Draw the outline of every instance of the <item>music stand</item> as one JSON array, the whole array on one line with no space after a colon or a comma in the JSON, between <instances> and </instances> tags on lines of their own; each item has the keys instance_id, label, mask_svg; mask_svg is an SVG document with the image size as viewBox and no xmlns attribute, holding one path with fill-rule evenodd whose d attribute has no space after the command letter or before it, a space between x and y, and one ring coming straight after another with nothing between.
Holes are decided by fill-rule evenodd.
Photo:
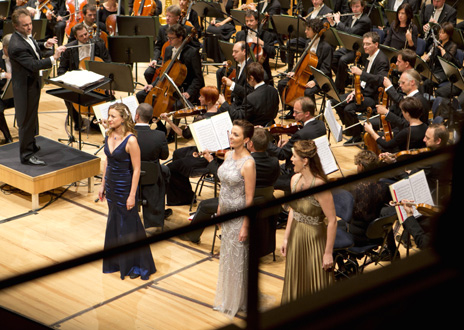
<instances>
[{"instance_id":1,"label":"music stand","mask_svg":"<svg viewBox=\"0 0 464 330\"><path fill-rule=\"evenodd\" d=\"M464 45L464 39L463 32L459 29L455 28L451 40L457 44L458 48L462 49Z\"/></svg>"},{"instance_id":2,"label":"music stand","mask_svg":"<svg viewBox=\"0 0 464 330\"><path fill-rule=\"evenodd\" d=\"M332 27L325 31L324 36L324 40L329 43L329 44L335 48L339 47L337 46L344 47L344 45L339 36L338 32L339 31Z\"/></svg>"},{"instance_id":3,"label":"music stand","mask_svg":"<svg viewBox=\"0 0 464 330\"><path fill-rule=\"evenodd\" d=\"M342 43L346 49L354 51L359 51L362 53L360 54L365 54L363 46L363 38L360 36L355 35L346 33L344 32L338 31L338 35Z\"/></svg>"},{"instance_id":4,"label":"music stand","mask_svg":"<svg viewBox=\"0 0 464 330\"><path fill-rule=\"evenodd\" d=\"M45 38L45 32L47 23L47 19L40 19L36 20L32 20L32 22L33 28L32 28L34 39L39 40L41 40ZM4 21L3 30L3 35L16 32L15 31L15 30L11 20L6 20Z\"/></svg>"},{"instance_id":5,"label":"music stand","mask_svg":"<svg viewBox=\"0 0 464 330\"><path fill-rule=\"evenodd\" d=\"M458 67L457 67L452 63L439 56L438 57L439 61L450 83L450 90L451 90L450 94L452 99L452 102L455 97L452 92L453 86L453 85L458 88L462 90L464 90L464 81L462 76L459 71ZM450 123L453 123L453 112L451 112L450 117Z\"/></svg>"},{"instance_id":6,"label":"music stand","mask_svg":"<svg viewBox=\"0 0 464 330\"><path fill-rule=\"evenodd\" d=\"M3 92L0 98L3 100L6 100L14 97L13 92L13 86L11 80L12 79L8 79L5 85L4 91Z\"/></svg>"},{"instance_id":7,"label":"music stand","mask_svg":"<svg viewBox=\"0 0 464 330\"><path fill-rule=\"evenodd\" d=\"M372 26L381 26L381 27L385 26L384 18L380 6L367 4L365 8L369 8L369 17L372 23Z\"/></svg>"},{"instance_id":8,"label":"music stand","mask_svg":"<svg viewBox=\"0 0 464 330\"><path fill-rule=\"evenodd\" d=\"M236 61L232 55L232 53L233 45L235 44L226 41L220 40L218 40L220 48L226 59L226 60L230 60L232 63Z\"/></svg>"},{"instance_id":9,"label":"music stand","mask_svg":"<svg viewBox=\"0 0 464 330\"><path fill-rule=\"evenodd\" d=\"M105 78L85 88L79 88L62 82L49 79L46 79L46 82L61 87L56 89L47 90L46 93L60 98L71 103L75 103L79 105L79 115L81 115L81 106L89 107L95 104L108 101L113 97L102 94L93 91L94 89L99 88L109 82L109 78ZM76 141L73 135L73 125L72 114L70 114L70 136L68 140L68 145ZM79 150L82 150L81 132L79 129ZM97 147L100 146L88 143L83 143L85 144ZM59 141L63 141L63 139L59 139Z\"/></svg>"},{"instance_id":10,"label":"music stand","mask_svg":"<svg viewBox=\"0 0 464 330\"><path fill-rule=\"evenodd\" d=\"M338 103L342 101L341 100L340 96L337 91L337 89L331 77L330 77L326 75L321 71L311 66L310 68L315 80L319 86L322 92L324 93L322 106L324 107L325 105L326 94L327 95Z\"/></svg>"},{"instance_id":11,"label":"music stand","mask_svg":"<svg viewBox=\"0 0 464 330\"><path fill-rule=\"evenodd\" d=\"M100 89L107 89L111 91L117 91L130 93L134 93L134 87L132 71L130 64L114 63L110 63L95 61L87 61L85 65L88 65L88 70L100 74L110 79L109 83L101 86Z\"/></svg>"},{"instance_id":12,"label":"music stand","mask_svg":"<svg viewBox=\"0 0 464 330\"><path fill-rule=\"evenodd\" d=\"M391 25L395 20L397 16L397 12L389 9L386 9L384 10L386 15L387 20L390 24Z\"/></svg>"},{"instance_id":13,"label":"music stand","mask_svg":"<svg viewBox=\"0 0 464 330\"><path fill-rule=\"evenodd\" d=\"M246 24L245 21L245 17L246 11L242 10L231 9L231 15L234 19L234 24L240 26L242 26Z\"/></svg>"},{"instance_id":14,"label":"music stand","mask_svg":"<svg viewBox=\"0 0 464 330\"><path fill-rule=\"evenodd\" d=\"M222 8L220 4L215 2L197 1L192 7L192 9L196 11L199 16L203 18L208 17L221 18L225 18Z\"/></svg>"},{"instance_id":15,"label":"music stand","mask_svg":"<svg viewBox=\"0 0 464 330\"><path fill-rule=\"evenodd\" d=\"M432 72L430 67L421 57L417 56L416 58L416 62L415 69L419 74L428 79L431 77L433 82L438 83L439 80L437 78Z\"/></svg>"},{"instance_id":16,"label":"music stand","mask_svg":"<svg viewBox=\"0 0 464 330\"><path fill-rule=\"evenodd\" d=\"M10 2L11 1L0 1L0 16L5 18L9 16Z\"/></svg>"},{"instance_id":17,"label":"music stand","mask_svg":"<svg viewBox=\"0 0 464 330\"><path fill-rule=\"evenodd\" d=\"M380 43L379 47L384 54L389 58L389 62L393 64L392 59L394 59L396 63L397 54L401 51L397 49L392 47L381 44Z\"/></svg>"},{"instance_id":18,"label":"music stand","mask_svg":"<svg viewBox=\"0 0 464 330\"><path fill-rule=\"evenodd\" d=\"M279 35L283 35L290 34L294 38L301 37L306 39L305 31L306 23L300 19L296 17L287 15L272 15L272 19L274 23L276 31L275 32ZM296 36L297 31L299 31L299 35Z\"/></svg>"},{"instance_id":19,"label":"music stand","mask_svg":"<svg viewBox=\"0 0 464 330\"><path fill-rule=\"evenodd\" d=\"M158 33L160 25L158 16L117 16L117 27L119 36L151 36L155 37Z\"/></svg>"}]
</instances>

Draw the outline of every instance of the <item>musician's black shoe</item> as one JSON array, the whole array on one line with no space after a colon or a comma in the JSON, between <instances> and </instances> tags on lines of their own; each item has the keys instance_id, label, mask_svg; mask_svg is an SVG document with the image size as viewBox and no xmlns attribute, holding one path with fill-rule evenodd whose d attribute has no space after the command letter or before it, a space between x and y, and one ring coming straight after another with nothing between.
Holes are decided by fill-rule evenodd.
<instances>
[{"instance_id":1,"label":"musician's black shoe","mask_svg":"<svg viewBox=\"0 0 464 330\"><path fill-rule=\"evenodd\" d=\"M22 159L21 163L26 165L30 165L45 166L46 164L46 163L35 156L31 156L31 157L24 161Z\"/></svg>"},{"instance_id":2,"label":"musician's black shoe","mask_svg":"<svg viewBox=\"0 0 464 330\"><path fill-rule=\"evenodd\" d=\"M291 111L287 112L287 114L280 116L279 119L294 119L293 112L293 110L289 110Z\"/></svg>"},{"instance_id":3,"label":"musician's black shoe","mask_svg":"<svg viewBox=\"0 0 464 330\"><path fill-rule=\"evenodd\" d=\"M362 143L363 140L362 139L360 136L353 136L353 137L346 141L343 145L346 146L351 146L356 145Z\"/></svg>"}]
</instances>

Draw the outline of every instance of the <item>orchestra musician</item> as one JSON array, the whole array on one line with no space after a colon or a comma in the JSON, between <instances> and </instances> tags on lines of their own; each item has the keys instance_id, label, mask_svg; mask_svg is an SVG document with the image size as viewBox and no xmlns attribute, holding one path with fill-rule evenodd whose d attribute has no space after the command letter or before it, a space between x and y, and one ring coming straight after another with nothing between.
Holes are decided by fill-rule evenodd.
<instances>
[{"instance_id":1,"label":"orchestra musician","mask_svg":"<svg viewBox=\"0 0 464 330\"><path fill-rule=\"evenodd\" d=\"M172 161L166 166L169 168L171 175L166 191L167 205L190 205L194 194L190 184L189 177L192 172L196 169L208 167L209 161L205 158L199 155L196 146L191 146L178 149L174 151ZM219 92L217 88L213 86L205 86L200 91L200 105L206 107L206 113L195 116L194 122L212 117L218 113L216 103L219 96ZM167 122L176 133L187 139L192 139L192 134L189 128L181 129L164 112L160 117Z\"/></svg>"},{"instance_id":2,"label":"orchestra musician","mask_svg":"<svg viewBox=\"0 0 464 330\"><path fill-rule=\"evenodd\" d=\"M413 18L413 14L412 7L407 3L403 3L399 8L397 12L396 19L392 23L390 27L387 31L387 35L385 40L383 44L387 46L392 47L396 49L401 49L406 48L411 49L415 51L417 47L418 29L415 24L412 23Z\"/></svg>"},{"instance_id":3,"label":"orchestra musician","mask_svg":"<svg viewBox=\"0 0 464 330\"><path fill-rule=\"evenodd\" d=\"M225 100L224 96L221 94L219 98L219 102L221 105L221 112L228 111L232 120L239 119L245 119L250 122L255 126L268 126L274 123L274 119L277 114L279 106L279 98L277 90L271 85L265 84L264 79L264 75L265 75L263 67L260 63L254 62L248 65L246 74L248 84L254 89L251 93L247 95L247 101L238 106L234 104L230 105ZM231 85L232 81L225 76L226 84Z\"/></svg>"},{"instance_id":4,"label":"orchestra musician","mask_svg":"<svg viewBox=\"0 0 464 330\"><path fill-rule=\"evenodd\" d=\"M202 30L199 22L199 18L198 14L195 10L191 9L189 13L188 11L190 3L190 1L194 1L192 0L179 0L179 6L181 10L181 15L189 15L186 17L186 21L194 27L197 32L198 38L200 38L202 34Z\"/></svg>"},{"instance_id":5,"label":"orchestra musician","mask_svg":"<svg viewBox=\"0 0 464 330\"><path fill-rule=\"evenodd\" d=\"M362 99L359 105L355 102L356 96L354 91L348 94L341 95L341 98L346 101L346 105L340 105L335 108L343 124L347 127L358 123L357 111L364 111L370 106L373 110L378 100L378 88L382 86L384 77L388 75L389 63L388 57L379 49L379 35L375 32L369 32L363 35L363 47L367 57L364 70L356 66L351 66L351 72L355 75L360 76L361 85L359 90L362 94ZM358 124L346 131L346 135L350 135L353 137L344 143L345 146L353 145L362 141L361 135L362 127Z\"/></svg>"},{"instance_id":6,"label":"orchestra musician","mask_svg":"<svg viewBox=\"0 0 464 330\"><path fill-rule=\"evenodd\" d=\"M245 22L247 27L252 30L248 30L248 35L244 30L237 32L235 41L246 41L249 45L252 44L249 51L253 51L257 44L263 51L262 56L266 56L264 62L257 57L261 55L255 53L256 60L260 60L266 73L268 78L266 82L273 85L272 73L270 68L269 59L275 57L276 53L274 45L275 41L275 38L273 34L263 29L258 30L259 24L260 24L257 11L247 10L245 14Z\"/></svg>"},{"instance_id":7,"label":"orchestra musician","mask_svg":"<svg viewBox=\"0 0 464 330\"><path fill-rule=\"evenodd\" d=\"M83 23L79 23L73 27L72 32L74 41L69 42L65 47L70 47L62 55L57 73L61 75L69 71L78 70L80 67L80 63L85 59L91 59L92 52L92 48L94 48L94 56L99 58L105 62L112 62L108 51L105 46L105 43L100 39L96 40L90 39L90 35L87 29ZM84 129L81 116L78 111L74 108L73 103L65 101L66 106L68 110L68 114L72 116L75 130L82 130Z\"/></svg>"},{"instance_id":8,"label":"orchestra musician","mask_svg":"<svg viewBox=\"0 0 464 330\"><path fill-rule=\"evenodd\" d=\"M244 99L246 94L248 94L252 91L252 87L248 84L245 72L249 64L253 62L253 61L250 57L246 58L247 52L249 53L250 50L247 51L248 44L243 41L238 41L233 45L232 54L237 64L238 68L236 68L236 77L234 81L230 79L224 79L226 81L226 85L230 85L231 94L232 102L237 106L241 105ZM223 82L223 78L225 78L226 71L225 67L217 70L216 74L218 89L222 86ZM265 79L266 82L266 76Z\"/></svg>"},{"instance_id":9,"label":"orchestra musician","mask_svg":"<svg viewBox=\"0 0 464 330\"><path fill-rule=\"evenodd\" d=\"M159 0L154 0L154 1L156 4L156 9L154 15L155 16L160 16L163 12L163 5L161 1ZM128 3L129 15L132 15L133 13L134 0L130 0L128 0ZM135 0L135 1L139 1L137 0Z\"/></svg>"},{"instance_id":10,"label":"orchestra musician","mask_svg":"<svg viewBox=\"0 0 464 330\"><path fill-rule=\"evenodd\" d=\"M162 64L162 62L168 59L161 57L165 54L162 53L163 48L166 44L166 43L172 41L168 39L167 32L169 28L179 23L180 18L181 14L181 10L179 6L175 5L172 5L166 8L166 24L160 27L157 37L154 44L154 51L153 58L149 65L149 67L145 70L144 74L147 84L152 84L154 76L156 71L156 67ZM195 37L190 43L194 47L199 49L201 45ZM185 36L189 35L192 29L189 25L184 26L186 31Z\"/></svg>"},{"instance_id":11,"label":"orchestra musician","mask_svg":"<svg viewBox=\"0 0 464 330\"><path fill-rule=\"evenodd\" d=\"M404 150L425 148L424 138L427 128L427 124L423 123L420 118L423 113L422 104L416 97L407 97L399 103L404 118L408 121L409 125L394 135L390 141L387 141L380 136L374 129L371 123L367 122L364 123L364 128L367 133L369 133L379 146L380 150L390 152L398 152Z\"/></svg>"},{"instance_id":12,"label":"orchestra musician","mask_svg":"<svg viewBox=\"0 0 464 330\"><path fill-rule=\"evenodd\" d=\"M306 33L306 39L302 37L294 38L289 40L287 44L288 52L287 57L288 71L292 71L294 64L294 50L296 50L296 46L298 41L298 49L303 50L308 43L308 36ZM332 13L332 9L325 5L322 0L312 0L313 7L309 8L310 13L306 18L306 22L311 19L315 19L317 18L323 22L327 22L327 18L322 18L323 15L327 14Z\"/></svg>"},{"instance_id":13,"label":"orchestra musician","mask_svg":"<svg viewBox=\"0 0 464 330\"><path fill-rule=\"evenodd\" d=\"M198 99L200 89L204 86L204 80L201 65L201 60L198 48L195 47L188 43L187 43L178 57L179 61L187 67L187 74L182 84L179 88L182 92L183 97L189 101ZM170 44L166 49L164 61L167 61L174 58L177 54L178 49L182 44L187 35L186 28L179 24L174 24L167 29L167 38ZM149 91L156 85L157 81L156 79L153 83L145 85L143 90L139 91L136 95L139 103L143 103ZM180 109L183 107L183 103L179 100L174 104L174 109Z\"/></svg>"},{"instance_id":14,"label":"orchestra musician","mask_svg":"<svg viewBox=\"0 0 464 330\"><path fill-rule=\"evenodd\" d=\"M8 48L9 44L12 34L8 34L2 37L2 44L3 48L0 51L0 65L1 71L0 89L2 93L7 86L7 82L11 77L11 64L8 53ZM3 133L5 140L1 143L5 144L13 142L13 139L9 130L4 114L5 109L14 107L14 98L4 99L0 99L0 129Z\"/></svg>"},{"instance_id":15,"label":"orchestra musician","mask_svg":"<svg viewBox=\"0 0 464 330\"><path fill-rule=\"evenodd\" d=\"M20 161L24 164L31 165L46 165L46 163L35 155L41 147L36 144L35 135L38 134L38 110L41 88L41 81L40 70L44 69L51 68L60 57L62 52L67 48L63 46L56 47L53 55L48 58L41 59L41 49L50 48L57 43L57 39L50 39L43 43L39 43L32 38L32 22L30 14L28 10L23 8L19 8L12 14L12 22L16 32L12 35L8 49L12 67L12 78L16 116L18 124L19 138Z\"/></svg>"},{"instance_id":16,"label":"orchestra musician","mask_svg":"<svg viewBox=\"0 0 464 330\"><path fill-rule=\"evenodd\" d=\"M421 102L423 111L419 119L424 123L428 125L429 119L430 104L419 90L421 79L420 75L413 69L408 69L402 73L399 81L402 92L401 94L397 92L387 77L384 78L385 91L388 95L391 103L389 109L382 105L377 105L376 108L378 114L387 116L385 118L387 122L389 122L394 133L398 132L409 125L409 124L403 116L399 106L400 101L407 97L412 97L416 98Z\"/></svg>"},{"instance_id":17,"label":"orchestra musician","mask_svg":"<svg viewBox=\"0 0 464 330\"><path fill-rule=\"evenodd\" d=\"M438 79L438 84L427 78L424 82L424 90L431 95L434 87L448 80L448 78L439 61L438 56L452 63L458 67L462 67L462 63L459 63L456 56L457 52L457 44L451 40L454 32L454 28L452 24L448 22L444 22L438 32L438 44L432 43L425 54L421 57L424 61L428 62L434 75Z\"/></svg>"},{"instance_id":18,"label":"orchestra musician","mask_svg":"<svg viewBox=\"0 0 464 330\"><path fill-rule=\"evenodd\" d=\"M95 6L96 5L87 4L82 7L83 22L82 22L89 32L89 34L93 35L94 31L94 27L96 24L97 14L97 10ZM105 22L103 22L99 21L98 27L100 31L107 32ZM75 40L75 36L71 34L70 39L69 37L68 42L71 42Z\"/></svg>"},{"instance_id":19,"label":"orchestra musician","mask_svg":"<svg viewBox=\"0 0 464 330\"><path fill-rule=\"evenodd\" d=\"M290 140L280 140L278 144L269 143L267 151L268 151L269 155L277 157L280 160L285 160L285 164L281 165L281 173L275 185L275 188L282 190L286 193L290 193L290 180L294 173L291 158L293 154L292 149L295 142L299 140L312 140L317 138L326 134L326 128L324 122L315 118L314 117L316 109L315 103L309 97L300 97L295 101L293 114L296 122L300 122L303 123L303 127L291 136Z\"/></svg>"},{"instance_id":20,"label":"orchestra musician","mask_svg":"<svg viewBox=\"0 0 464 330\"><path fill-rule=\"evenodd\" d=\"M214 62L223 62L225 58L221 51L218 41L219 40L229 41L231 37L236 31L235 27L235 23L231 17L224 18L226 19L218 18L211 18L210 24L206 30L203 47L208 58L212 58ZM238 0L222 0L226 13L229 15L231 14L231 9L237 8L238 4ZM222 1L219 0L217 2Z\"/></svg>"},{"instance_id":21,"label":"orchestra musician","mask_svg":"<svg viewBox=\"0 0 464 330\"><path fill-rule=\"evenodd\" d=\"M344 17L344 20L342 20L339 13L335 13L333 17L329 16L327 18L330 25L340 31L361 36L370 31L371 31L372 25L370 18L365 13L364 15L365 0L350 0L350 6L354 15ZM335 84L340 94L345 94L345 86L348 75L348 64L353 63L355 59L355 51L350 51L343 47L336 50L334 53L332 61L332 69L335 74Z\"/></svg>"},{"instance_id":22,"label":"orchestra musician","mask_svg":"<svg viewBox=\"0 0 464 330\"><path fill-rule=\"evenodd\" d=\"M417 14L419 12L422 0L389 0L386 5L385 9L393 11L398 12L400 6L405 4L409 4L411 6L413 14Z\"/></svg>"},{"instance_id":23,"label":"orchestra musician","mask_svg":"<svg viewBox=\"0 0 464 330\"><path fill-rule=\"evenodd\" d=\"M421 21L423 24L423 32L429 37L430 24L425 24L429 22L436 23L441 25L446 22L452 23L453 27L456 25L457 11L451 6L445 3L446 0L432 0L432 4L426 5L422 10L420 15ZM431 40L427 43L430 44Z\"/></svg>"},{"instance_id":24,"label":"orchestra musician","mask_svg":"<svg viewBox=\"0 0 464 330\"><path fill-rule=\"evenodd\" d=\"M320 38L316 39L311 48L310 51L316 55L318 60L316 68L321 71L326 75L330 77L331 75L331 66L333 51L333 47L324 40L324 34ZM324 28L322 21L319 19L309 19L306 25L305 32L307 39L305 46L305 49L313 39L318 36L319 32ZM304 96L310 97L315 104L315 94L319 92L320 87L312 75L307 82L306 81ZM294 71L287 73L287 77L279 81L278 86L279 93L283 98L283 93L287 85L288 81L294 77ZM288 113L283 116L283 119L289 119L293 118L293 108Z\"/></svg>"}]
</instances>

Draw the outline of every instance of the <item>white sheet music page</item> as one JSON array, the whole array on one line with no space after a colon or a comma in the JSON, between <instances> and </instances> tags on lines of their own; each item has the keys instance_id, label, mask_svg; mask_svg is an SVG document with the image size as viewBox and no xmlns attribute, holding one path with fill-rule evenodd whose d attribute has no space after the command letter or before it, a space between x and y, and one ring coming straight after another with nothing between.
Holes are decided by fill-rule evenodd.
<instances>
[{"instance_id":1,"label":"white sheet music page","mask_svg":"<svg viewBox=\"0 0 464 330\"><path fill-rule=\"evenodd\" d=\"M325 173L327 175L338 170L338 167L331 149L330 148L327 135L325 135L320 137L313 140L317 147L317 152L321 161L322 166Z\"/></svg>"},{"instance_id":2,"label":"white sheet music page","mask_svg":"<svg viewBox=\"0 0 464 330\"><path fill-rule=\"evenodd\" d=\"M341 142L343 135L342 130L342 126L338 123L333 112L330 100L327 100L326 105L324 112L324 116L326 120L330 130L332 133L337 142Z\"/></svg>"},{"instance_id":3,"label":"white sheet music page","mask_svg":"<svg viewBox=\"0 0 464 330\"><path fill-rule=\"evenodd\" d=\"M211 119L215 133L220 145L220 149L226 149L230 147L229 135L233 126L232 121L228 112L224 112L214 116Z\"/></svg>"},{"instance_id":4,"label":"white sheet music page","mask_svg":"<svg viewBox=\"0 0 464 330\"><path fill-rule=\"evenodd\" d=\"M63 83L71 86L79 88L83 88L87 86L93 85L93 84L103 80L106 77L91 71L83 70L72 70L74 71L69 71L62 75L51 79L50 80Z\"/></svg>"}]
</instances>

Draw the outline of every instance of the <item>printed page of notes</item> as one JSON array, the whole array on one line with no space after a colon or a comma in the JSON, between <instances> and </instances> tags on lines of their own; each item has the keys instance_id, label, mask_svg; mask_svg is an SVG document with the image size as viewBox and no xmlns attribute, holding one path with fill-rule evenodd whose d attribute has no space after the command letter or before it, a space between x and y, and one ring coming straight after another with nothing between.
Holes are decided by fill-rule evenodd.
<instances>
[{"instance_id":1,"label":"printed page of notes","mask_svg":"<svg viewBox=\"0 0 464 330\"><path fill-rule=\"evenodd\" d=\"M320 137L313 140L315 143L317 147L317 152L320 158L323 169L326 175L327 175L338 170L338 167L333 154L330 148L327 135L325 135Z\"/></svg>"}]
</instances>

